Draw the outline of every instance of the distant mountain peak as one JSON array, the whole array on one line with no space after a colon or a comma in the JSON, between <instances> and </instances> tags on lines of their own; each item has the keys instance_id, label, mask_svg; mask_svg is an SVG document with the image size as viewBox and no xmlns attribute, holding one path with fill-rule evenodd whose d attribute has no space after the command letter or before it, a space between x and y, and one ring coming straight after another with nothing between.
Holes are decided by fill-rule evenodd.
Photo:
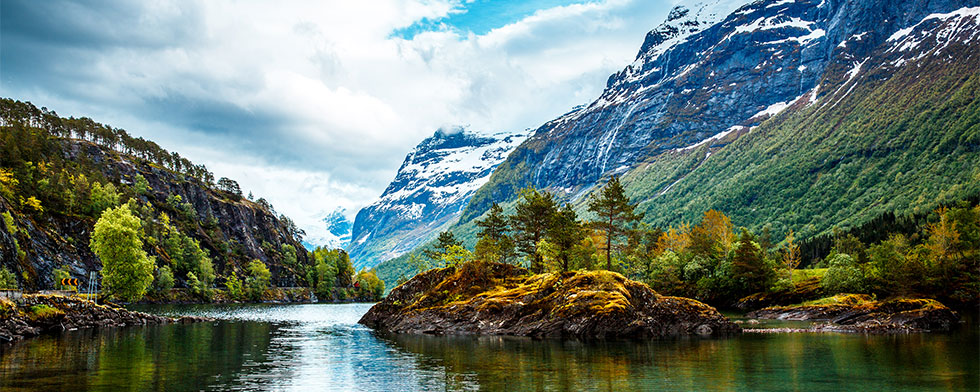
<instances>
[{"instance_id":1,"label":"distant mountain peak","mask_svg":"<svg viewBox=\"0 0 980 392\"><path fill-rule=\"evenodd\" d=\"M352 239L347 248L356 267L371 267L382 261L398 256L410 250L456 220L474 192L488 181L489 177L500 162L528 136L524 133L500 133L488 135L471 132L462 127L443 127L422 141L408 153L395 178L377 201L359 211L352 228Z\"/></svg>"}]
</instances>

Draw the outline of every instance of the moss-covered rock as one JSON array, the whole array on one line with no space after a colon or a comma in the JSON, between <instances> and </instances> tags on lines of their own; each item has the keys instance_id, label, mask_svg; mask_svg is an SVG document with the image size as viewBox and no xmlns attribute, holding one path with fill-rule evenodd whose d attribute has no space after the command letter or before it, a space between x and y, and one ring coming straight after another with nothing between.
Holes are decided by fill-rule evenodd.
<instances>
[{"instance_id":1,"label":"moss-covered rock","mask_svg":"<svg viewBox=\"0 0 980 392\"><path fill-rule=\"evenodd\" d=\"M505 264L471 262L460 266L431 270L418 275L392 291L385 300L376 304L359 322L377 330L399 333L512 335L543 337L614 338L644 338L683 335L711 335L741 332L740 328L713 308L695 300L677 297L661 296L644 284L630 280L617 273L606 271L587 271L531 275L525 269Z\"/></svg>"},{"instance_id":2,"label":"moss-covered rock","mask_svg":"<svg viewBox=\"0 0 980 392\"><path fill-rule=\"evenodd\" d=\"M855 332L878 333L913 332L948 331L956 327L959 318L957 314L936 300L916 298L899 298L882 301L876 301L872 296L853 294L843 294L791 306L775 306L748 313L747 316L753 318L791 320L821 320L826 322L814 326L808 331L823 332Z\"/></svg>"}]
</instances>

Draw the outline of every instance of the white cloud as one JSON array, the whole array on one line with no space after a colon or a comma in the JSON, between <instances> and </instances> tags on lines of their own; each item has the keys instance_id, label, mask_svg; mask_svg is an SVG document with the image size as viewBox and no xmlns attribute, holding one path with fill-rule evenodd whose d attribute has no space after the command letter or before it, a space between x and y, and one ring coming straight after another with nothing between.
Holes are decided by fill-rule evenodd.
<instances>
[{"instance_id":1,"label":"white cloud","mask_svg":"<svg viewBox=\"0 0 980 392\"><path fill-rule=\"evenodd\" d=\"M445 124L469 124L471 129L489 132L532 128L598 96L608 76L631 62L646 32L661 22L670 6L665 1L607 0L547 9L479 36L451 30L420 33L409 40L392 36L392 32L426 18L433 20L447 15L461 4L453 0L294 1L284 2L211 0L202 2L162 1L141 7L135 20L100 21L95 11L85 26L118 25L106 44L92 48L68 46L63 50L44 52L55 75L45 82L5 71L3 94L54 108L64 115L85 115L147 137L210 168L218 176L228 176L267 199L311 234L324 230L318 218L342 205L352 215L382 192L406 154L415 144ZM126 45L118 32L127 31L147 44ZM188 25L180 29L164 28L181 23Z\"/></svg>"}]
</instances>

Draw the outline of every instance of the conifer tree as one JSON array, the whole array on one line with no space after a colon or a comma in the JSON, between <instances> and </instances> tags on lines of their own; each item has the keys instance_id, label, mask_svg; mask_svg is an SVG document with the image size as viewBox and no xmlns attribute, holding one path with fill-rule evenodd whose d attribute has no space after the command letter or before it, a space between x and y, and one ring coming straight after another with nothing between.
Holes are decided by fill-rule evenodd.
<instances>
[{"instance_id":1,"label":"conifer tree","mask_svg":"<svg viewBox=\"0 0 980 392\"><path fill-rule=\"evenodd\" d=\"M530 258L531 263L530 268L533 272L540 273L544 268L542 256L538 253L538 244L543 239L552 222L552 218L556 211L556 203L552 194L548 192L540 192L532 187L521 190L521 198L515 206L515 214L509 219L514 232L514 242L517 248L521 253Z\"/></svg>"},{"instance_id":2,"label":"conifer tree","mask_svg":"<svg viewBox=\"0 0 980 392\"><path fill-rule=\"evenodd\" d=\"M443 257L449 250L452 246L461 246L462 244L453 234L452 232L444 231L439 234L436 245L431 249L426 249L422 251L429 259L436 261L441 261Z\"/></svg>"},{"instance_id":3,"label":"conifer tree","mask_svg":"<svg viewBox=\"0 0 980 392\"><path fill-rule=\"evenodd\" d=\"M643 214L635 212L635 205L630 202L629 198L625 195L625 191L618 178L614 175L600 192L593 195L588 204L588 210L596 214L598 219L590 222L590 226L605 233L606 269L611 270L612 266L611 262L612 248L617 238L624 235L637 223L643 218Z\"/></svg>"},{"instance_id":4,"label":"conifer tree","mask_svg":"<svg viewBox=\"0 0 980 392\"><path fill-rule=\"evenodd\" d=\"M586 237L581 224L578 220L576 214L569 204L565 204L565 206L559 210L553 215L551 224L548 229L546 236L547 241L552 245L560 271L564 272L571 269L570 259L574 248Z\"/></svg>"},{"instance_id":5,"label":"conifer tree","mask_svg":"<svg viewBox=\"0 0 980 392\"><path fill-rule=\"evenodd\" d=\"M476 221L476 225L482 229L478 234L479 239L476 246L476 252L477 258L481 260L505 262L510 258L513 253L514 243L508 234L509 228L506 215L504 215L503 209L495 202L484 219Z\"/></svg>"}]
</instances>

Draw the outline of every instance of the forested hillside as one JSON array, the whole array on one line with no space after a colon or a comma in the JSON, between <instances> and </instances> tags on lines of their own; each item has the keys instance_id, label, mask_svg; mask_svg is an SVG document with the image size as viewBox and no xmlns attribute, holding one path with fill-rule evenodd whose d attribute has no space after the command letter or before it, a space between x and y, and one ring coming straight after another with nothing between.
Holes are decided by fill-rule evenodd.
<instances>
[{"instance_id":1,"label":"forested hillside","mask_svg":"<svg viewBox=\"0 0 980 392\"><path fill-rule=\"evenodd\" d=\"M271 272L271 283L281 286L297 286L311 261L308 253L299 243L302 233L286 216L277 216L271 204L260 198L254 201L242 195L237 182L226 178L216 180L204 165L196 165L174 152L168 152L152 141L133 137L123 130L95 122L87 118L62 118L52 111L5 98L0 103L0 210L4 221L0 229L0 267L14 276L17 286L27 289L53 289L56 277L73 277L87 280L87 272L101 270L102 264L89 247L93 227L104 211L125 206L141 221L143 249L154 259L154 279L159 282L162 274L169 275L170 286L207 288L223 282L225 277L248 274L248 263L259 259Z\"/></svg>"}]
</instances>

